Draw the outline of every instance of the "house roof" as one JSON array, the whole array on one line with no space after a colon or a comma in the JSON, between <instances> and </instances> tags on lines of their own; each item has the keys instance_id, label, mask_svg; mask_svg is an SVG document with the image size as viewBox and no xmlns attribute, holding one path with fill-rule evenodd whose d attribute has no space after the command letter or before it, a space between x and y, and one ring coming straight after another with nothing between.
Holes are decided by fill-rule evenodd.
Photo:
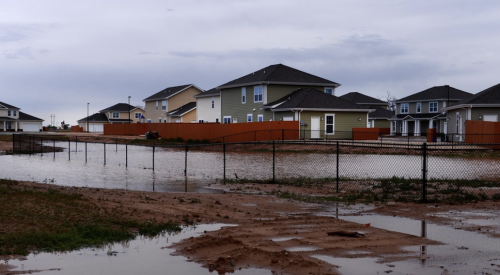
<instances>
[{"instance_id":1,"label":"house roof","mask_svg":"<svg viewBox=\"0 0 500 275\"><path fill-rule=\"evenodd\" d=\"M212 89L205 91L199 94L194 96L195 98L206 97L220 96L220 89L214 88L212 88Z\"/></svg>"},{"instance_id":2,"label":"house roof","mask_svg":"<svg viewBox=\"0 0 500 275\"><path fill-rule=\"evenodd\" d=\"M189 88L190 87L194 87L201 91L203 91L203 90L193 84L188 84L184 85L171 87L166 88L147 98L143 99L143 101L158 100L168 99L170 97L180 92Z\"/></svg>"},{"instance_id":3,"label":"house roof","mask_svg":"<svg viewBox=\"0 0 500 275\"><path fill-rule=\"evenodd\" d=\"M142 109L132 105L125 103L119 103L104 109L99 112L103 112L102 113L115 111L122 112L126 112L131 111L135 109Z\"/></svg>"},{"instance_id":4,"label":"house roof","mask_svg":"<svg viewBox=\"0 0 500 275\"><path fill-rule=\"evenodd\" d=\"M369 118L373 119L378 118L383 119L387 119L395 115L395 111L391 111L380 107L375 107L375 111L370 113L369 114Z\"/></svg>"},{"instance_id":5,"label":"house roof","mask_svg":"<svg viewBox=\"0 0 500 275\"><path fill-rule=\"evenodd\" d=\"M21 109L17 107L16 107L0 101L0 108L16 109Z\"/></svg>"},{"instance_id":6,"label":"house roof","mask_svg":"<svg viewBox=\"0 0 500 275\"><path fill-rule=\"evenodd\" d=\"M457 105L468 104L500 104L500 84L497 84L478 93L457 103Z\"/></svg>"},{"instance_id":7,"label":"house roof","mask_svg":"<svg viewBox=\"0 0 500 275\"><path fill-rule=\"evenodd\" d=\"M277 84L285 84L289 85L298 84L302 84L322 86L330 86L337 87L341 84L301 71L282 64L274 64L249 74L226 83L218 87L220 89L225 88L238 87L248 85L257 85L262 83Z\"/></svg>"},{"instance_id":8,"label":"house roof","mask_svg":"<svg viewBox=\"0 0 500 275\"><path fill-rule=\"evenodd\" d=\"M280 109L344 109L365 111L369 110L353 102L331 95L325 93L316 89L310 88L301 88L273 102L264 105L264 108L277 110Z\"/></svg>"},{"instance_id":9,"label":"house roof","mask_svg":"<svg viewBox=\"0 0 500 275\"><path fill-rule=\"evenodd\" d=\"M96 113L94 114L79 120L77 122L97 122L109 122L108 117L103 113Z\"/></svg>"},{"instance_id":10,"label":"house roof","mask_svg":"<svg viewBox=\"0 0 500 275\"><path fill-rule=\"evenodd\" d=\"M166 115L173 117L180 117L189 112L195 109L196 109L196 102L190 102L176 109L166 113L168 114Z\"/></svg>"},{"instance_id":11,"label":"house roof","mask_svg":"<svg viewBox=\"0 0 500 275\"><path fill-rule=\"evenodd\" d=\"M23 112L19 111L19 120L24 121L44 121L44 120L30 115Z\"/></svg>"},{"instance_id":12,"label":"house roof","mask_svg":"<svg viewBox=\"0 0 500 275\"><path fill-rule=\"evenodd\" d=\"M443 86L436 86L425 90L397 100L395 101L398 103L412 101L425 101L441 99L447 99L456 101L464 99L472 96L472 94L452 87L447 85Z\"/></svg>"},{"instance_id":13,"label":"house roof","mask_svg":"<svg viewBox=\"0 0 500 275\"><path fill-rule=\"evenodd\" d=\"M364 104L383 105L387 105L387 102L368 96L358 92L350 92L339 97L353 102L354 102L358 104Z\"/></svg>"}]
</instances>

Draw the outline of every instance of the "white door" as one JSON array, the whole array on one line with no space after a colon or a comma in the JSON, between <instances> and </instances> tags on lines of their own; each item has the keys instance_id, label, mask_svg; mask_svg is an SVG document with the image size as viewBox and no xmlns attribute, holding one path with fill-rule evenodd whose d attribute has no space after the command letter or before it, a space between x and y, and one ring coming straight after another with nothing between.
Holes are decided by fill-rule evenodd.
<instances>
[{"instance_id":1,"label":"white door","mask_svg":"<svg viewBox=\"0 0 500 275\"><path fill-rule=\"evenodd\" d=\"M498 121L498 115L484 115L483 117L483 121L496 122Z\"/></svg>"},{"instance_id":2,"label":"white door","mask_svg":"<svg viewBox=\"0 0 500 275\"><path fill-rule=\"evenodd\" d=\"M98 124L90 123L89 127L89 131L92 132L102 133L103 131L103 124Z\"/></svg>"},{"instance_id":3,"label":"white door","mask_svg":"<svg viewBox=\"0 0 500 275\"><path fill-rule=\"evenodd\" d=\"M320 138L320 117L311 117L311 139L315 139Z\"/></svg>"},{"instance_id":4,"label":"white door","mask_svg":"<svg viewBox=\"0 0 500 275\"><path fill-rule=\"evenodd\" d=\"M39 124L40 123L23 123L23 132L39 132L40 129Z\"/></svg>"}]
</instances>

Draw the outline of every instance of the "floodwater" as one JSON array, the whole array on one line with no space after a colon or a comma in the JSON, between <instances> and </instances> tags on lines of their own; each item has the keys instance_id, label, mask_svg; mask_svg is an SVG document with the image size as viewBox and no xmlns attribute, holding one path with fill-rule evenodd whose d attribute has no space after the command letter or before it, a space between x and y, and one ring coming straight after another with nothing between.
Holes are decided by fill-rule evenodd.
<instances>
[{"instance_id":1,"label":"floodwater","mask_svg":"<svg viewBox=\"0 0 500 275\"><path fill-rule=\"evenodd\" d=\"M205 151L192 149L186 153L185 148L160 148L106 144L77 143L56 142L55 146L64 148L63 152L28 155L0 155L1 177L17 180L25 180L71 186L167 192L221 192L205 188L210 184L221 182L224 176L224 157L221 151ZM393 177L420 178L422 174L422 158L418 156L340 154L339 159L339 176L360 179L387 178ZM275 179L307 177L314 178L336 178L336 156L329 154L308 154L282 153L276 152ZM483 179L500 178L500 162L489 159L469 159L437 157L429 156L428 178L459 179ZM272 152L228 152L226 156L226 178L231 179L267 180L272 178ZM49 141L46 146L53 146Z\"/></svg>"},{"instance_id":2,"label":"floodwater","mask_svg":"<svg viewBox=\"0 0 500 275\"><path fill-rule=\"evenodd\" d=\"M73 275L102 274L110 274L131 275L142 274L146 275L153 274L169 274L173 275L184 274L215 274L197 263L191 262L186 257L170 255L176 250L167 247L186 238L199 236L205 231L219 230L222 226L231 226L223 224L205 224L194 227L184 228L181 233L149 238L140 238L126 243L109 245L102 248L91 248L65 253L44 253L28 255L27 260L9 260L6 264L17 266L10 272L23 271L29 273L34 272L44 275L58 274ZM250 268L233 271L235 275L244 275L271 274L271 271L261 269Z\"/></svg>"},{"instance_id":3,"label":"floodwater","mask_svg":"<svg viewBox=\"0 0 500 275\"><path fill-rule=\"evenodd\" d=\"M478 226L482 224L495 225L497 232L500 231L500 219L491 213L476 211L472 213L460 213L477 215L477 219L464 221L457 218L457 224L452 227L434 224L428 222L424 220L415 220L397 217L372 214L353 215L352 211L338 210L338 207L332 207L319 215L339 217L337 218L361 224L370 223L371 227L381 228L386 230L408 234L444 243L440 245L432 245L409 247L403 247L409 253L405 255L385 255L392 257L417 256L413 259L390 262L385 262L380 258L371 257L369 253L362 251L357 254L350 253L344 258L340 257L336 258L318 253L315 257L331 264L340 266L339 270L343 275L356 274L382 274L386 273L395 274L500 274L500 239L490 237L484 234L463 230L459 227L460 223L471 223ZM435 214L440 215L454 214L447 212Z\"/></svg>"}]
</instances>

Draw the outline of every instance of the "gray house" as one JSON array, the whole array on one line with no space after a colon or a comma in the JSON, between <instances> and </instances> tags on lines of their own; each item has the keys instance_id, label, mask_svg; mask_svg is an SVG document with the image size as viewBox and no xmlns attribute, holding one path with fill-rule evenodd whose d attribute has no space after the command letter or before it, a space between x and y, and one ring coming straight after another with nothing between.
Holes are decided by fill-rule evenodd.
<instances>
[{"instance_id":1,"label":"gray house","mask_svg":"<svg viewBox=\"0 0 500 275\"><path fill-rule=\"evenodd\" d=\"M459 141L463 141L463 134L465 134L465 125L467 120L473 120L497 122L500 114L500 84L498 84L460 101L453 105L444 109L447 113L447 133L456 135L456 136Z\"/></svg>"},{"instance_id":2,"label":"gray house","mask_svg":"<svg viewBox=\"0 0 500 275\"><path fill-rule=\"evenodd\" d=\"M447 86L436 86L395 101L396 105L396 112L394 116L389 119L391 122L391 135L395 135L400 134L404 136L411 135L418 136L425 135L428 129L435 128L437 133L442 133L446 134L448 128L447 123L447 118L445 112L446 107L453 105L462 100L473 96L469 93L446 85Z\"/></svg>"}]
</instances>

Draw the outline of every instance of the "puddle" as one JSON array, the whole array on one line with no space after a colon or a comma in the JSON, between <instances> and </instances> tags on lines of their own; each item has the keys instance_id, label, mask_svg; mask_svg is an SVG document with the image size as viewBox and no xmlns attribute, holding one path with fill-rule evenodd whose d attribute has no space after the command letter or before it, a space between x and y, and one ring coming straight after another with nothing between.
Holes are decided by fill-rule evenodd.
<instances>
[{"instance_id":1,"label":"puddle","mask_svg":"<svg viewBox=\"0 0 500 275\"><path fill-rule=\"evenodd\" d=\"M321 248L310 246L300 246L296 247L293 247L287 248L284 250L291 252L302 252L315 251L320 249Z\"/></svg>"},{"instance_id":2,"label":"puddle","mask_svg":"<svg viewBox=\"0 0 500 275\"><path fill-rule=\"evenodd\" d=\"M126 243L109 245L103 248L92 248L64 253L42 253L35 255L29 255L25 261L10 260L6 263L17 267L9 271L13 273L22 271L26 272L38 270L40 275L63 274L67 275L94 274L119 274L123 275L148 274L205 274L209 275L215 274L182 256L172 256L174 249L167 248L175 243L187 238L201 235L205 231L219 230L222 226L231 226L226 224L206 224L191 228L184 228L181 233L162 237L137 239ZM269 270L259 269L244 269L234 271L234 274L245 275L272 274Z\"/></svg>"},{"instance_id":3,"label":"puddle","mask_svg":"<svg viewBox=\"0 0 500 275\"><path fill-rule=\"evenodd\" d=\"M270 240L274 241L275 242L282 242L291 240L295 239L299 240L297 239L302 239L302 237L279 237L275 238L271 238Z\"/></svg>"},{"instance_id":4,"label":"puddle","mask_svg":"<svg viewBox=\"0 0 500 275\"><path fill-rule=\"evenodd\" d=\"M246 203L241 205L245 206L249 206L253 207L257 206L257 204L251 203Z\"/></svg>"}]
</instances>

